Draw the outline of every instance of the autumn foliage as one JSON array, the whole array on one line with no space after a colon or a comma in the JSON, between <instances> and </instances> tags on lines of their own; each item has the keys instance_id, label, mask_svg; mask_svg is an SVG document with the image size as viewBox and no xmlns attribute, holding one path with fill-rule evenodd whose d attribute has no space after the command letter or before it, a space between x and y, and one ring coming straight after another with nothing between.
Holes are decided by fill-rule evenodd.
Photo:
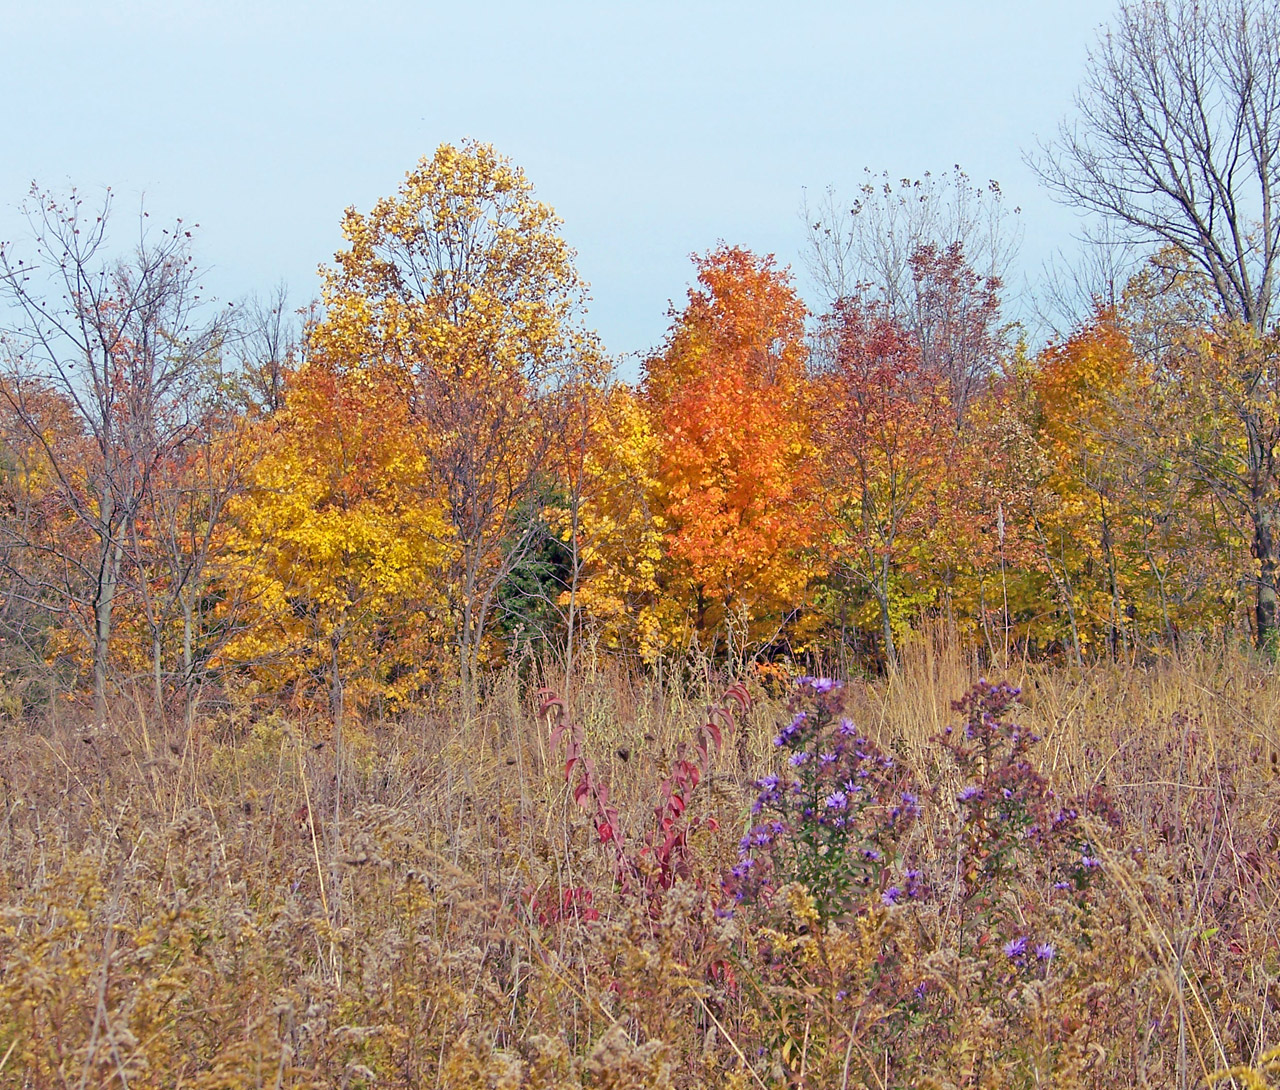
<instances>
[{"instance_id":1,"label":"autumn foliage","mask_svg":"<svg viewBox=\"0 0 1280 1090\"><path fill-rule=\"evenodd\" d=\"M681 603L688 635L711 651L718 636L731 655L756 644L762 634L776 634L789 617L803 605L811 572L810 553L813 443L805 364L804 309L788 279L769 259L759 259L742 249L725 247L697 260L698 283L683 311L675 315L664 351L646 363L641 395L658 442L656 499L666 529L667 593Z\"/></svg>"},{"instance_id":2,"label":"autumn foliage","mask_svg":"<svg viewBox=\"0 0 1280 1090\"><path fill-rule=\"evenodd\" d=\"M101 292L65 303L98 338L76 344L43 328L37 280L9 260L5 291L46 345L41 363L10 348L1 406L7 696L16 710L91 687L101 716L108 692L145 691L162 715L186 719L202 695L245 694L323 711L333 722L404 713L460 691L472 707L491 668L526 657L559 658L567 686L582 655L633 655L648 667L701 661L738 670L832 656L871 670L892 670L913 630L940 618L992 660L1045 655L1072 661L1165 654L1188 639L1246 637L1265 631L1249 590L1272 554L1255 515L1272 494L1273 345L1215 313L1205 283L1178 255L1159 254L1112 306L1098 306L1065 335L1033 351L1002 316L1002 281L961 238L915 234L910 248L879 250L882 278L843 285L822 313L810 313L779 261L726 243L694 258L691 288L633 384L618 378L585 322L586 293L555 215L516 166L486 145L443 146L412 169L395 195L343 216L344 243L292 340L276 324L235 332L220 317L202 326L185 235L143 254L139 268L99 271ZM42 197L46 254L92 274L107 242L101 221L85 243L82 206ZM233 343L262 345L229 380L214 365ZM83 358L97 377L95 400L82 397L74 369ZM175 351L160 351L172 320L190 332ZM1256 424L1249 448L1232 428L1243 411ZM907 199L890 188L864 198L893 202Z\"/></svg>"}]
</instances>

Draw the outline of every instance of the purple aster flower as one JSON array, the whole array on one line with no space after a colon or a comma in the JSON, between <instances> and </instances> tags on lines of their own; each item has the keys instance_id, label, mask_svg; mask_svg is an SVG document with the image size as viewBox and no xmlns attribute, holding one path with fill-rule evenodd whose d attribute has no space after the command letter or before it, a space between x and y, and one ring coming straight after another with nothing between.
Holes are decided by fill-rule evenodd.
<instances>
[{"instance_id":1,"label":"purple aster flower","mask_svg":"<svg viewBox=\"0 0 1280 1090\"><path fill-rule=\"evenodd\" d=\"M878 862L882 859L882 855L877 849L868 847L862 850L862 855L868 862Z\"/></svg>"},{"instance_id":2,"label":"purple aster flower","mask_svg":"<svg viewBox=\"0 0 1280 1090\"><path fill-rule=\"evenodd\" d=\"M841 719L838 728L838 733L844 737L856 737L856 728L852 721L846 717Z\"/></svg>"},{"instance_id":3,"label":"purple aster flower","mask_svg":"<svg viewBox=\"0 0 1280 1090\"><path fill-rule=\"evenodd\" d=\"M760 778L756 782L756 786L762 789L770 791L775 790L780 780L776 774L770 774Z\"/></svg>"},{"instance_id":4,"label":"purple aster flower","mask_svg":"<svg viewBox=\"0 0 1280 1090\"><path fill-rule=\"evenodd\" d=\"M1087 854L1083 854L1081 858L1081 865L1087 869L1095 868L1101 865L1100 860Z\"/></svg>"},{"instance_id":5,"label":"purple aster flower","mask_svg":"<svg viewBox=\"0 0 1280 1090\"><path fill-rule=\"evenodd\" d=\"M846 793L842 791L836 791L827 796L823 801L828 809L843 809L847 804L848 799Z\"/></svg>"},{"instance_id":6,"label":"purple aster flower","mask_svg":"<svg viewBox=\"0 0 1280 1090\"><path fill-rule=\"evenodd\" d=\"M824 753L819 756L819 761L822 766L827 766L835 763L838 759L836 754L832 753Z\"/></svg>"},{"instance_id":7,"label":"purple aster flower","mask_svg":"<svg viewBox=\"0 0 1280 1090\"><path fill-rule=\"evenodd\" d=\"M912 818L917 817L920 812L916 796L908 791L901 794L902 803L891 812L891 820L896 821L899 817Z\"/></svg>"},{"instance_id":8,"label":"purple aster flower","mask_svg":"<svg viewBox=\"0 0 1280 1090\"><path fill-rule=\"evenodd\" d=\"M810 754L806 751L801 751L794 754L790 759L790 763L794 766L799 766L805 763L810 758Z\"/></svg>"},{"instance_id":9,"label":"purple aster flower","mask_svg":"<svg viewBox=\"0 0 1280 1090\"><path fill-rule=\"evenodd\" d=\"M1053 884L1053 888L1059 890L1066 890L1071 888L1071 883L1067 881L1058 881Z\"/></svg>"},{"instance_id":10,"label":"purple aster flower","mask_svg":"<svg viewBox=\"0 0 1280 1090\"><path fill-rule=\"evenodd\" d=\"M1008 958L1012 960L1021 960L1025 955L1028 943L1026 937L1019 937L1008 942L1003 946L1003 951Z\"/></svg>"},{"instance_id":11,"label":"purple aster flower","mask_svg":"<svg viewBox=\"0 0 1280 1090\"><path fill-rule=\"evenodd\" d=\"M1059 812L1053 823L1053 828L1056 830L1062 826L1075 821L1078 815L1074 809L1066 808Z\"/></svg>"},{"instance_id":12,"label":"purple aster flower","mask_svg":"<svg viewBox=\"0 0 1280 1090\"><path fill-rule=\"evenodd\" d=\"M983 791L981 787L975 784L965 785L960 792L957 799L962 802L967 802L974 799L979 799L983 796Z\"/></svg>"},{"instance_id":13,"label":"purple aster flower","mask_svg":"<svg viewBox=\"0 0 1280 1090\"><path fill-rule=\"evenodd\" d=\"M885 890L881 897L882 901L886 907L891 907L900 903L903 897L903 891L897 886L892 886Z\"/></svg>"},{"instance_id":14,"label":"purple aster flower","mask_svg":"<svg viewBox=\"0 0 1280 1090\"><path fill-rule=\"evenodd\" d=\"M794 716L792 720L774 739L775 746L781 746L789 744L800 732L807 717L807 712L801 711Z\"/></svg>"},{"instance_id":15,"label":"purple aster flower","mask_svg":"<svg viewBox=\"0 0 1280 1090\"><path fill-rule=\"evenodd\" d=\"M1036 959L1042 962L1048 962L1052 960L1056 952L1054 946L1050 943L1039 943L1035 948L1035 955Z\"/></svg>"}]
</instances>

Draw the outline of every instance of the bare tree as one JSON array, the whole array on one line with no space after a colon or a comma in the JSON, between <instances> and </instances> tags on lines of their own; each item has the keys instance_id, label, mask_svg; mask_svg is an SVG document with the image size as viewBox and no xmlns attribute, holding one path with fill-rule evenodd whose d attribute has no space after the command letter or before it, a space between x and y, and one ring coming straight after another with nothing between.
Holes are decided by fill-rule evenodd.
<instances>
[{"instance_id":1,"label":"bare tree","mask_svg":"<svg viewBox=\"0 0 1280 1090\"><path fill-rule=\"evenodd\" d=\"M829 303L850 298L868 285L898 318L912 305L911 262L918 250L929 245L941 250L960 244L970 265L981 277L1003 278L1019 244L1018 231L1011 226L999 185L993 181L977 186L958 165L949 174L892 180L887 172L877 175L868 169L853 201L845 201L834 187L826 189L821 199L811 205L806 198L802 211L807 231L806 267Z\"/></svg>"},{"instance_id":2,"label":"bare tree","mask_svg":"<svg viewBox=\"0 0 1280 1090\"><path fill-rule=\"evenodd\" d=\"M303 363L304 341L294 312L289 308L288 287L282 280L264 297L254 297L240 308L233 351L238 358L240 373L239 382L252 409L263 414L274 413L284 406L286 373Z\"/></svg>"},{"instance_id":3,"label":"bare tree","mask_svg":"<svg viewBox=\"0 0 1280 1090\"><path fill-rule=\"evenodd\" d=\"M1218 481L1250 524L1257 563L1256 634L1260 646L1271 646L1276 636L1278 570L1273 436L1275 356L1272 317L1280 226L1276 205L1280 180L1280 9L1266 0L1122 0L1115 19L1090 52L1086 78L1076 97L1077 114L1031 162L1042 178L1066 203L1109 220L1133 241L1171 246L1205 272L1226 322L1248 331L1251 338L1228 333L1220 343L1234 347L1234 411L1246 453L1237 471Z\"/></svg>"},{"instance_id":4,"label":"bare tree","mask_svg":"<svg viewBox=\"0 0 1280 1090\"><path fill-rule=\"evenodd\" d=\"M855 199L846 205L832 188L816 203L803 206L808 239L805 264L832 311L855 298L878 307L915 337L924 368L947 378L958 422L984 375L994 367L1002 348L998 303L1007 268L1016 252L1020 238L996 181L979 187L957 166L949 174L897 180L868 171ZM830 354L831 346L817 345L818 359Z\"/></svg>"},{"instance_id":5,"label":"bare tree","mask_svg":"<svg viewBox=\"0 0 1280 1090\"><path fill-rule=\"evenodd\" d=\"M225 394L212 384L193 399L192 418L195 425L189 437L159 457L126 542L129 575L151 640L152 689L158 717L163 715L166 680L181 694L188 728L209 661L236 630L239 602L228 599L225 593L213 593L210 574L230 504L244 489L255 451L247 441L243 418Z\"/></svg>"},{"instance_id":6,"label":"bare tree","mask_svg":"<svg viewBox=\"0 0 1280 1090\"><path fill-rule=\"evenodd\" d=\"M8 308L0 318L4 371L0 389L13 420L40 453L55 500L66 513L73 532L63 539L45 539L38 547L56 554L61 580L32 588L41 594L54 589L91 644L95 716L105 717L112 622L131 536L157 466L196 432L192 394L219 351L224 326L218 316L207 322L189 251L190 232L180 222L156 234L141 214L137 244L128 259L108 257L109 193L98 209L88 208L74 190L65 202L33 187L26 212L34 243L32 258L18 257L11 244L0 245L0 298ZM51 396L68 406L77 435L54 434L44 426Z\"/></svg>"},{"instance_id":7,"label":"bare tree","mask_svg":"<svg viewBox=\"0 0 1280 1090\"><path fill-rule=\"evenodd\" d=\"M1121 235L1112 222L1104 221L1096 230L1091 224L1080 237L1081 248L1071 259L1051 258L1043 268L1041 280L1031 306L1038 333L1045 339L1064 340L1082 325L1092 320L1100 308L1117 311L1121 306L1126 285L1149 257L1148 249Z\"/></svg>"}]
</instances>

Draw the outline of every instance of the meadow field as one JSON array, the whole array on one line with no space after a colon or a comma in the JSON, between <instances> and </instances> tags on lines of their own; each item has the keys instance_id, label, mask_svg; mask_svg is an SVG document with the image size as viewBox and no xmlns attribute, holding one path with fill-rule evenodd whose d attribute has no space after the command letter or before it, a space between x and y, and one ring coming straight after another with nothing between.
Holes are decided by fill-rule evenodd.
<instances>
[{"instance_id":1,"label":"meadow field","mask_svg":"<svg viewBox=\"0 0 1280 1090\"><path fill-rule=\"evenodd\" d=\"M562 729L531 661L492 676L479 708L355 727L336 740L329 725L252 706L207 706L188 732L164 729L123 705L97 730L76 721L5 722L0 741L0 1087L1183 1087L1272 1085L1280 971L1280 684L1272 665L1244 652L1204 647L1150 663L1083 668L1013 663L1008 688L979 682L974 656L937 634L908 641L896 673L843 682L758 675L720 702L730 677L630 673L604 659L579 663Z\"/></svg>"},{"instance_id":2,"label":"meadow field","mask_svg":"<svg viewBox=\"0 0 1280 1090\"><path fill-rule=\"evenodd\" d=\"M65 189L0 174L0 1090L336 1088L960 1090L1280 1088L1280 0L1118 0L1087 48L1067 29L1090 5L847 5L666 5L397 5L369 16L323 5L152 5L142 0L4 20L14 92L4 147L21 178L83 178ZM318 277L262 292L265 275L291 266ZM1002 187L988 137L1023 165ZM486 133L517 148L545 190ZM1068 216L1047 217L1032 181ZM129 139L155 138L151 167Z\"/></svg>"}]
</instances>

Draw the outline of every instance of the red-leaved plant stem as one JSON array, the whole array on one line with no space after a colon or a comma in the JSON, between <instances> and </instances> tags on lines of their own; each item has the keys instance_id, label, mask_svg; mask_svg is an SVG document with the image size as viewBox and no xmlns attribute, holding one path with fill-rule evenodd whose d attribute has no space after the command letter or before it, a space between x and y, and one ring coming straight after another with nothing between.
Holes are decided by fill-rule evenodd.
<instances>
[{"instance_id":1,"label":"red-leaved plant stem","mask_svg":"<svg viewBox=\"0 0 1280 1090\"><path fill-rule=\"evenodd\" d=\"M687 816L696 787L710 771L712 759L722 751L725 735L736 728L736 716L748 712L753 703L744 682L732 684L695 732L693 741L696 760L688 759L686 742L677 745L677 759L660 787L654 827L647 831L638 857L629 852L619 824L618 811L610 802L608 784L601 779L594 762L585 752L585 735L580 725L570 720L564 700L551 688L539 689L540 717L547 721L552 752L564 745L564 778L579 806L590 813L600 842L612 846L615 878L624 891L633 890L640 875L649 895L670 887L687 870L688 834L700 824ZM657 869L640 867L639 857L649 856ZM715 828L714 820L708 820L708 827Z\"/></svg>"}]
</instances>

